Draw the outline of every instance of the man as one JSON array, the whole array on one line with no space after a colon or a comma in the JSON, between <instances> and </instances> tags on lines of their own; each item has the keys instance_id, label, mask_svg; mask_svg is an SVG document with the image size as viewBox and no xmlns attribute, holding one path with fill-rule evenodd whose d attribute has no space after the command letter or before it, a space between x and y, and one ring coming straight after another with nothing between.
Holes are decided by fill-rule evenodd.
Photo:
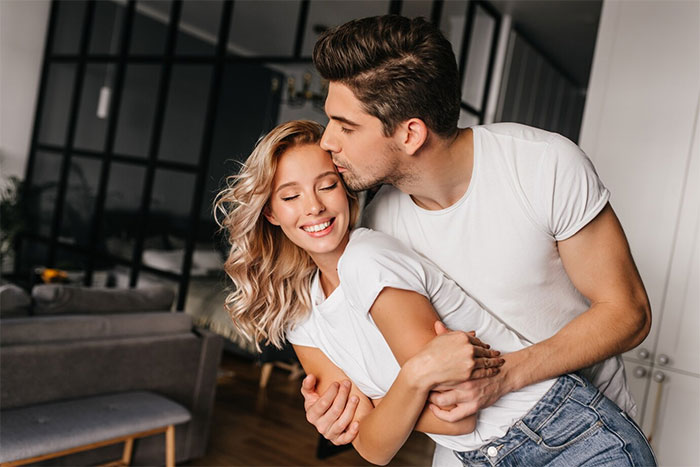
<instances>
[{"instance_id":1,"label":"man","mask_svg":"<svg viewBox=\"0 0 700 467\"><path fill-rule=\"evenodd\" d=\"M588 159L577 146L559 135L516 124L497 124L465 129L457 129L460 102L458 71L450 45L437 29L425 20L386 16L352 21L323 33L314 50L314 63L323 77L331 81L325 107L330 120L321 144L329 152L348 186L357 191L385 184L365 212L366 225L394 236L432 260L484 307L534 345L504 357L506 362L495 376L467 381L453 387L442 387L430 396L435 414L447 421L455 421L490 405L510 391L578 369L623 409L633 413L636 407L628 391L619 354L638 345L648 333L651 322L649 302L620 224L608 202L609 192L601 183ZM347 385L335 384L323 396L316 393L312 374L302 383L307 418L324 436L337 444L349 443L356 434L357 424L350 424L356 402L348 399ZM456 458L438 448L434 465L454 463Z\"/></svg>"}]
</instances>

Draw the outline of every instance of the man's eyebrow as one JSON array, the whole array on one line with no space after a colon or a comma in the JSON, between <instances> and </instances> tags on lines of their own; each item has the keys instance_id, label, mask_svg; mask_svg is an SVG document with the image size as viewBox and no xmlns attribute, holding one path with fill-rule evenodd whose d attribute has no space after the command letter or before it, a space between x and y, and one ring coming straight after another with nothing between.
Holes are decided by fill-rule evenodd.
<instances>
[{"instance_id":1,"label":"man's eyebrow","mask_svg":"<svg viewBox=\"0 0 700 467\"><path fill-rule=\"evenodd\" d=\"M359 124L352 121L344 117L340 116L334 116L332 115L328 117L332 120L334 120L353 126L359 126Z\"/></svg>"},{"instance_id":2,"label":"man's eyebrow","mask_svg":"<svg viewBox=\"0 0 700 467\"><path fill-rule=\"evenodd\" d=\"M295 181L291 181L283 184L278 187L275 191L275 193L278 192L283 189L290 186L298 185L299 183ZM333 175L337 176L337 172L333 170L329 171L327 171L317 176L316 179L317 180L329 175Z\"/></svg>"}]
</instances>

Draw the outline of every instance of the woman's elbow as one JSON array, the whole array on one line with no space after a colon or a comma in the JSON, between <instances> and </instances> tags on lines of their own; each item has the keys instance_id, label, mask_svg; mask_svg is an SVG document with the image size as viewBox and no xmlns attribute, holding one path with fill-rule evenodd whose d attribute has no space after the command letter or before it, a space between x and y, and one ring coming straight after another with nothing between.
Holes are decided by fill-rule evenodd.
<instances>
[{"instance_id":1,"label":"woman's elbow","mask_svg":"<svg viewBox=\"0 0 700 467\"><path fill-rule=\"evenodd\" d=\"M361 441L357 437L353 443L353 446L360 456L368 462L375 465L385 466L392 460L396 453L381 452L363 445Z\"/></svg>"}]
</instances>

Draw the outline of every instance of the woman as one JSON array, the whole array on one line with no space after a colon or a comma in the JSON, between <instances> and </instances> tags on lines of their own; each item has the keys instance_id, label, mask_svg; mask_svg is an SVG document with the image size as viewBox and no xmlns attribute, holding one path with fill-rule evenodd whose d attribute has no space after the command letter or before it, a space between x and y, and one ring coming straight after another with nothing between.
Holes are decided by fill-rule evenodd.
<instances>
[{"instance_id":1,"label":"woman","mask_svg":"<svg viewBox=\"0 0 700 467\"><path fill-rule=\"evenodd\" d=\"M535 384L509 394L477 415L452 423L439 420L426 405L428 393L439 385L462 381L476 371L481 375L491 374L502 362L497 352L483 348L456 345L469 337L465 332L441 332L438 320L459 331L475 330L477 335L508 353L529 345L477 304L434 265L386 235L366 229L352 229L358 210L357 199L347 191L328 154L318 146L323 128L314 122L300 121L280 125L260 141L239 174L230 178L230 187L219 194L215 205L232 246L225 268L237 288L227 299L226 305L236 325L253 341L281 345L286 334L306 371L317 375L321 392L335 381L352 380L351 394L358 400L355 421L360 427L352 445L368 462L387 464L414 429L425 432L437 442L453 450L465 465L494 463L528 465L544 464L581 465L587 462L626 465L653 465L653 455L638 429L621 410L580 377L569 375ZM565 416L568 424L565 431L548 422ZM468 349L460 355L454 348Z\"/></svg>"}]
</instances>

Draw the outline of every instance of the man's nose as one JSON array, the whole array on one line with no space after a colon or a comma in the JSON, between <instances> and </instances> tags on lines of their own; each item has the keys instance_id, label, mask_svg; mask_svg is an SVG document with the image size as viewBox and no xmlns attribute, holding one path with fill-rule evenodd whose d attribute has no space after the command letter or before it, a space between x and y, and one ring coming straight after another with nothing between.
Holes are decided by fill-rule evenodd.
<instances>
[{"instance_id":1,"label":"man's nose","mask_svg":"<svg viewBox=\"0 0 700 467\"><path fill-rule=\"evenodd\" d=\"M321 139L320 143L320 147L324 150L332 152L338 152L337 144L332 134L332 130L330 128L330 122L329 125L324 132Z\"/></svg>"}]
</instances>

